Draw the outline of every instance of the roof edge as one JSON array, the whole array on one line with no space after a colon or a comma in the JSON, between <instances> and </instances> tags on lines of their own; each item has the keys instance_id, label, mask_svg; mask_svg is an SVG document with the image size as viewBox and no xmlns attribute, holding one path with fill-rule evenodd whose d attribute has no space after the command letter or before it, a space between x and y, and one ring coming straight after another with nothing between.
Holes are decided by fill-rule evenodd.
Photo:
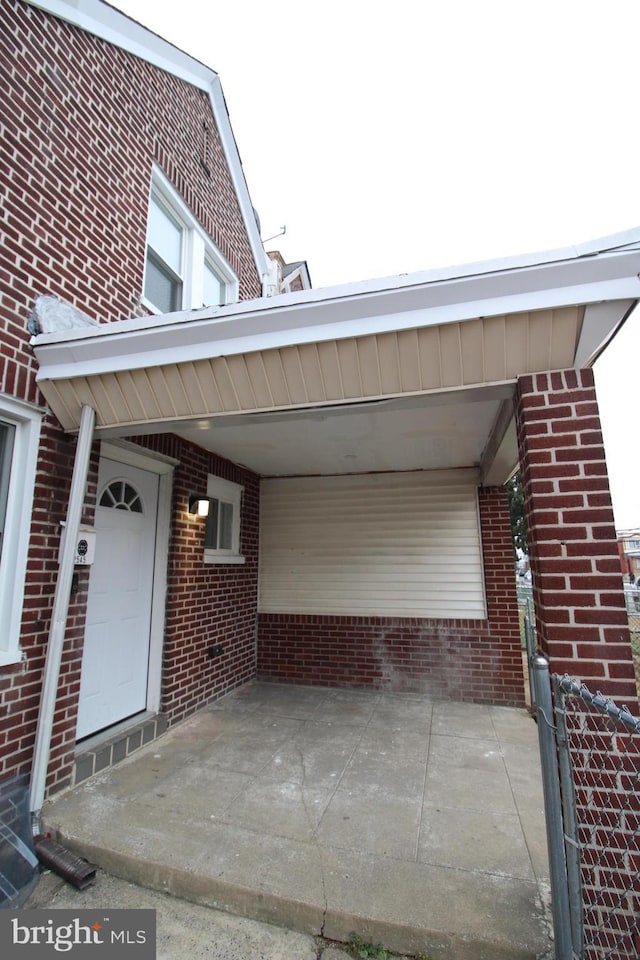
<instances>
[{"instance_id":1,"label":"roof edge","mask_svg":"<svg viewBox=\"0 0 640 960\"><path fill-rule=\"evenodd\" d=\"M220 307L209 307L166 314L128 318L98 325L90 330L77 329L37 335L32 342L36 346L72 340L80 341L91 337L108 338L116 334L134 334L148 330L187 325L206 320L221 327L244 316L267 316L272 313L285 314L294 311L298 306L309 308L337 302L364 301L379 295L408 294L419 289L440 286L452 289L459 286L461 291L452 299L457 305L469 301L472 282L482 282L484 287L491 286L491 299L504 297L507 286L511 298L517 297L520 310L526 309L523 300L532 292L519 285L515 290L509 275L514 273L531 274L538 272L554 278L551 284L533 283L537 301L545 290L555 301L561 278L565 273L567 287L575 287L579 261L603 260L622 261L613 271L607 270L607 279L626 277L630 280L639 278L635 266L640 264L640 228L633 231L563 249L453 266L371 280L311 289L240 301ZM611 298L612 289L602 291L604 299L622 299L632 295L627 288ZM590 264L587 274L579 278L580 286L593 284L595 271ZM634 242L618 245L608 242L631 236L637 238ZM482 297L485 309L489 308L486 291ZM475 299L478 292L474 290L471 296Z\"/></svg>"},{"instance_id":2,"label":"roof edge","mask_svg":"<svg viewBox=\"0 0 640 960\"><path fill-rule=\"evenodd\" d=\"M446 271L416 275L410 283L363 288L360 284L244 301L225 307L118 321L86 329L67 330L35 336L31 342L40 366L38 380L67 377L82 370L87 374L136 366L162 365L168 358L190 360L305 344L472 320L477 318L610 302L613 308L607 312L607 330L594 327L601 340L624 319L632 305L640 300L640 248L624 248L582 257L573 254L563 261L535 262L516 268L513 259L494 272L471 274L456 269L448 279ZM599 348L590 336L587 352L591 355Z\"/></svg>"}]
</instances>

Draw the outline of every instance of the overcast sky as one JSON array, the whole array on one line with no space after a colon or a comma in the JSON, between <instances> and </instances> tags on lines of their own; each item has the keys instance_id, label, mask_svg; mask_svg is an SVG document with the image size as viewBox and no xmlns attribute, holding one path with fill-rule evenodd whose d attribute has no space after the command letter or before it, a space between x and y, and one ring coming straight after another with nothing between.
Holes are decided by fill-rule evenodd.
<instances>
[{"instance_id":1,"label":"overcast sky","mask_svg":"<svg viewBox=\"0 0 640 960\"><path fill-rule=\"evenodd\" d=\"M307 260L314 287L568 246L640 226L638 87L640 0L535 0L396 0L384 3L373 0L179 0L112 0L116 6L219 73L252 199L261 219L263 240L286 228L286 234L266 244L290 261ZM640 314L638 310L595 367L617 527L640 526L638 433L640 429Z\"/></svg>"}]
</instances>

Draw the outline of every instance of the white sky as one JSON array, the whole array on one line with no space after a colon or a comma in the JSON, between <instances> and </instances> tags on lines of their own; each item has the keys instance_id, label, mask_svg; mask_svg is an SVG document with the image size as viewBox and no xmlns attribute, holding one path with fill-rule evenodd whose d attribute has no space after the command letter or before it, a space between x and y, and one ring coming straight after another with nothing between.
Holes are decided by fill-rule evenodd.
<instances>
[{"instance_id":1,"label":"white sky","mask_svg":"<svg viewBox=\"0 0 640 960\"><path fill-rule=\"evenodd\" d=\"M248 185L266 240L286 225L286 235L266 244L290 261L307 260L314 287L573 245L640 225L638 85L639 0L482 0L196 0L111 0L113 4L219 73ZM640 310L635 313L595 368L617 527L640 527L640 392Z\"/></svg>"}]
</instances>

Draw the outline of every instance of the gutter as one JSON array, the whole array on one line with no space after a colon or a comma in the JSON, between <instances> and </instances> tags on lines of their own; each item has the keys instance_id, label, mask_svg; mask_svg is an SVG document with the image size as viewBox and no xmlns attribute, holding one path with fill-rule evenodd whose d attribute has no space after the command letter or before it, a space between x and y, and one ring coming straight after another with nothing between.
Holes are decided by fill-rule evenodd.
<instances>
[{"instance_id":1,"label":"gutter","mask_svg":"<svg viewBox=\"0 0 640 960\"><path fill-rule=\"evenodd\" d=\"M88 329L67 330L35 336L31 343L39 364L38 382L102 374L286 347L465 321L472 319L617 300L622 318L629 309L629 303L640 299L640 249L617 253L478 274L441 278L441 271L367 285L359 284L281 295L270 299L244 301L214 310L208 309L117 321Z\"/></svg>"}]
</instances>

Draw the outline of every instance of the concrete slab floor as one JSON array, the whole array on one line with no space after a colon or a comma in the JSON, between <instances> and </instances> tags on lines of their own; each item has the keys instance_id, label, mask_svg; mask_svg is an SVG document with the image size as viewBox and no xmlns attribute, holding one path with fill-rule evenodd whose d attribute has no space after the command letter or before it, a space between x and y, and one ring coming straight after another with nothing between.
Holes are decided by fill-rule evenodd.
<instances>
[{"instance_id":1,"label":"concrete slab floor","mask_svg":"<svg viewBox=\"0 0 640 960\"><path fill-rule=\"evenodd\" d=\"M435 960L523 960L544 953L549 947L546 844L536 726L525 710L439 701L416 695L327 689L253 682L198 713L132 757L45 805L44 824L64 843L115 876L198 903L330 940L347 940L351 932L400 953L426 953Z\"/></svg>"}]
</instances>

